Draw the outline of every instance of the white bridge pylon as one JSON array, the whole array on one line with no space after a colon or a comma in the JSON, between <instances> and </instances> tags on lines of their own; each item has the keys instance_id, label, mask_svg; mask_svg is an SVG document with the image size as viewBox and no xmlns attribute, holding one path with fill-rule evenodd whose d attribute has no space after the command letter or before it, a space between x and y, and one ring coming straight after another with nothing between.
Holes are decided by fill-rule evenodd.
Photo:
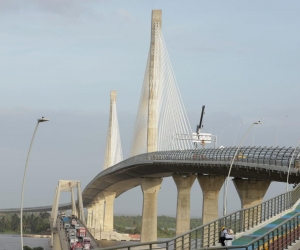
<instances>
[{"instance_id":1,"label":"white bridge pylon","mask_svg":"<svg viewBox=\"0 0 300 250\"><path fill-rule=\"evenodd\" d=\"M51 218L53 221L52 228L56 228L57 218L58 214L58 210L60 195L61 192L70 192L71 194L71 198L72 214L77 215L81 221L85 226L85 218L82 199L82 194L80 181L70 180L59 180L58 185L56 188L54 200L51 213ZM77 213L74 194L74 188L77 188L78 208L78 214Z\"/></svg>"},{"instance_id":2,"label":"white bridge pylon","mask_svg":"<svg viewBox=\"0 0 300 250\"><path fill-rule=\"evenodd\" d=\"M117 113L116 105L117 93L116 91L111 91L110 94L110 111L109 124L109 128L107 137L106 150L104 159L103 170L104 170L122 161L123 157L121 141L119 127Z\"/></svg>"},{"instance_id":3,"label":"white bridge pylon","mask_svg":"<svg viewBox=\"0 0 300 250\"><path fill-rule=\"evenodd\" d=\"M154 10L152 16L151 41L144 79L135 125L131 150L131 156L148 152L170 150L180 150L193 148L191 137L192 132L182 100L177 84L165 43L163 38L161 26L162 15L160 10Z\"/></svg>"}]
</instances>

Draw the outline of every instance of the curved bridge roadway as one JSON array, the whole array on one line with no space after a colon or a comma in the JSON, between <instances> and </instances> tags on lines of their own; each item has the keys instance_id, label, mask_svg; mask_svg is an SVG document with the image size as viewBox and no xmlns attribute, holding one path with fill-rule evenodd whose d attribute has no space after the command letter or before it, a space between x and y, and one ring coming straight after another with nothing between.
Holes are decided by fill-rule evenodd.
<instances>
[{"instance_id":1,"label":"curved bridge roadway","mask_svg":"<svg viewBox=\"0 0 300 250\"><path fill-rule=\"evenodd\" d=\"M139 185L141 177L168 177L175 173L188 174L227 175L231 161L237 148L234 147L219 149L199 149L179 151L163 151L143 154L130 158L115 165L99 173L86 187L83 192L83 202L84 206L89 205L97 195L103 191L109 191L116 192L116 197L128 190ZM286 182L289 163L292 157L294 148L253 147L244 147L240 148L232 168L231 175L233 177L258 179L258 173L261 180L268 180L282 182ZM300 182L300 173L299 175L300 162L299 158L300 154L300 149L296 149L291 164L289 183L296 183Z\"/></svg>"},{"instance_id":2,"label":"curved bridge roadway","mask_svg":"<svg viewBox=\"0 0 300 250\"><path fill-rule=\"evenodd\" d=\"M139 185L141 177L168 177L175 173L192 174L202 174L227 175L229 170L230 162L237 148L234 147L219 149L202 149L179 151L169 151L149 153L144 154L133 157L119 163L99 173L87 186L83 192L83 203L86 207L100 193L105 190L116 192L116 197L128 190ZM286 182L288 168L294 148L252 147L245 147L240 149L234 162L230 176L242 178L252 178L257 179L258 173L260 179L282 182ZM289 181L291 183L296 183L300 182L300 176L299 172L300 166L300 149L296 149L291 166ZM52 205L51 206L33 207L24 208L24 212L51 211ZM20 211L20 208L9 208L5 209L0 209L1 213L16 213ZM60 209L71 209L71 203L58 205Z\"/></svg>"},{"instance_id":3,"label":"curved bridge roadway","mask_svg":"<svg viewBox=\"0 0 300 250\"><path fill-rule=\"evenodd\" d=\"M23 212L36 212L51 211L52 209L52 205L48 205L50 206L31 207L23 208ZM20 213L20 208L7 208L5 209L0 209L0 213ZM66 203L64 204L60 204L59 207L60 210L67 210L72 208L71 203Z\"/></svg>"}]
</instances>

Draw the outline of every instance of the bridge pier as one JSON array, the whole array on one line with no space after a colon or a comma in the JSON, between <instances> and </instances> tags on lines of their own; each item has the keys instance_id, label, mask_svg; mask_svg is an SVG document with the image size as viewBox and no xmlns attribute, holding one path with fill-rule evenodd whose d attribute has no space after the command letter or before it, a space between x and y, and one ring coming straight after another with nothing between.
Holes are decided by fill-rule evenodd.
<instances>
[{"instance_id":1,"label":"bridge pier","mask_svg":"<svg viewBox=\"0 0 300 250\"><path fill-rule=\"evenodd\" d=\"M52 240L52 249L55 250L62 250L60 239L59 234L57 231L56 233L52 233L51 237L52 236L51 242Z\"/></svg>"},{"instance_id":2,"label":"bridge pier","mask_svg":"<svg viewBox=\"0 0 300 250\"><path fill-rule=\"evenodd\" d=\"M223 184L225 179L224 176L210 175L198 175L197 178L202 190L203 194L203 202L202 215L203 225L208 223L209 222L218 219L218 199L220 190Z\"/></svg>"},{"instance_id":3,"label":"bridge pier","mask_svg":"<svg viewBox=\"0 0 300 250\"><path fill-rule=\"evenodd\" d=\"M241 201L241 205L242 209L248 208L257 205L261 203L266 192L271 182L271 181L264 180L248 179L234 178L233 181L239 195ZM242 223L243 230L247 230L261 222L261 206L258 206L252 209L244 211Z\"/></svg>"},{"instance_id":4,"label":"bridge pier","mask_svg":"<svg viewBox=\"0 0 300 250\"><path fill-rule=\"evenodd\" d=\"M91 225L91 221L92 211L90 206L87 206L86 208L87 212L87 216L86 220L88 221L86 221L87 227L90 231Z\"/></svg>"},{"instance_id":5,"label":"bridge pier","mask_svg":"<svg viewBox=\"0 0 300 250\"><path fill-rule=\"evenodd\" d=\"M77 189L78 205L78 216L83 224L86 225L85 214L84 215L83 203L82 198L81 183L79 182L77 182Z\"/></svg>"},{"instance_id":6,"label":"bridge pier","mask_svg":"<svg viewBox=\"0 0 300 250\"><path fill-rule=\"evenodd\" d=\"M271 182L272 181L264 180L248 179L234 178L233 181L241 201L241 205L242 209L251 207L256 205L262 202L264 196Z\"/></svg>"},{"instance_id":7,"label":"bridge pier","mask_svg":"<svg viewBox=\"0 0 300 250\"><path fill-rule=\"evenodd\" d=\"M75 200L76 202L74 192L74 188L71 188L71 202L72 210L71 208L72 212L72 215L78 216L77 211L79 210L76 210L76 207Z\"/></svg>"},{"instance_id":8,"label":"bridge pier","mask_svg":"<svg viewBox=\"0 0 300 250\"><path fill-rule=\"evenodd\" d=\"M176 223L176 235L179 235L190 230L190 191L193 184L197 176L193 175L188 176L183 174L173 174L172 176L177 187L177 202Z\"/></svg>"},{"instance_id":9,"label":"bridge pier","mask_svg":"<svg viewBox=\"0 0 300 250\"><path fill-rule=\"evenodd\" d=\"M114 207L114 201L116 194L117 193L113 192L103 191L103 195L105 200L105 209L104 222L104 226L103 231L108 231L112 232L113 230L113 225ZM99 203L100 205L100 201L99 199ZM103 201L104 203L104 200Z\"/></svg>"},{"instance_id":10,"label":"bridge pier","mask_svg":"<svg viewBox=\"0 0 300 250\"><path fill-rule=\"evenodd\" d=\"M158 192L161 186L162 180L161 178L141 178L140 181L143 194L143 206L142 219L141 238L141 242L157 241L157 198Z\"/></svg>"},{"instance_id":11,"label":"bridge pier","mask_svg":"<svg viewBox=\"0 0 300 250\"><path fill-rule=\"evenodd\" d=\"M95 222L94 228L99 228L100 231L103 230L104 220L104 203L105 201L103 197L97 197L96 199L97 203L96 204L95 211L94 220L98 220Z\"/></svg>"}]
</instances>

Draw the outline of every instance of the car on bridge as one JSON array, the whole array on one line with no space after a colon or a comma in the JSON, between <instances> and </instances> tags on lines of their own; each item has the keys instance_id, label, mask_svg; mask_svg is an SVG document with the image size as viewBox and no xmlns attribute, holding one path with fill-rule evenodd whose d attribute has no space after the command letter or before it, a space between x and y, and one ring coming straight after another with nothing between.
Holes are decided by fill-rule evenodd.
<instances>
[{"instance_id":1,"label":"car on bridge","mask_svg":"<svg viewBox=\"0 0 300 250\"><path fill-rule=\"evenodd\" d=\"M194 152L192 156L192 159L195 160L205 159L207 157L201 152Z\"/></svg>"},{"instance_id":2,"label":"car on bridge","mask_svg":"<svg viewBox=\"0 0 300 250\"><path fill-rule=\"evenodd\" d=\"M248 158L242 153L244 152L240 152L235 158L235 160L242 159Z\"/></svg>"}]
</instances>

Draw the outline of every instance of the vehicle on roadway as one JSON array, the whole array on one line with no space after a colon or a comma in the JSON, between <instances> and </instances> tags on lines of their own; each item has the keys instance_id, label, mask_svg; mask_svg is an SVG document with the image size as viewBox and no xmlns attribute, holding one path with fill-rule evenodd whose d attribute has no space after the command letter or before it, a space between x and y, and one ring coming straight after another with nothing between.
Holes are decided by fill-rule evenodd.
<instances>
[{"instance_id":1,"label":"vehicle on roadway","mask_svg":"<svg viewBox=\"0 0 300 250\"><path fill-rule=\"evenodd\" d=\"M69 242L70 246L75 243L78 242L78 238L76 236L73 236L69 237Z\"/></svg>"},{"instance_id":2,"label":"vehicle on roadway","mask_svg":"<svg viewBox=\"0 0 300 250\"><path fill-rule=\"evenodd\" d=\"M72 219L71 224L73 226L75 226L77 223L76 219Z\"/></svg>"},{"instance_id":3,"label":"vehicle on roadway","mask_svg":"<svg viewBox=\"0 0 300 250\"><path fill-rule=\"evenodd\" d=\"M75 242L77 243L73 243L70 247L70 250L83 250L83 245L79 242Z\"/></svg>"},{"instance_id":4,"label":"vehicle on roadway","mask_svg":"<svg viewBox=\"0 0 300 250\"><path fill-rule=\"evenodd\" d=\"M91 239L88 237L83 237L82 244L83 244L83 248L84 250L88 250L91 249Z\"/></svg>"},{"instance_id":5,"label":"vehicle on roadway","mask_svg":"<svg viewBox=\"0 0 300 250\"><path fill-rule=\"evenodd\" d=\"M78 238L82 238L86 236L86 228L82 227L79 227L77 230L77 236Z\"/></svg>"},{"instance_id":6,"label":"vehicle on roadway","mask_svg":"<svg viewBox=\"0 0 300 250\"><path fill-rule=\"evenodd\" d=\"M64 223L64 229L67 231L69 231L70 227L71 227L69 223Z\"/></svg>"},{"instance_id":7,"label":"vehicle on roadway","mask_svg":"<svg viewBox=\"0 0 300 250\"><path fill-rule=\"evenodd\" d=\"M76 237L76 229L69 229L68 236L69 238L73 236Z\"/></svg>"}]
</instances>

